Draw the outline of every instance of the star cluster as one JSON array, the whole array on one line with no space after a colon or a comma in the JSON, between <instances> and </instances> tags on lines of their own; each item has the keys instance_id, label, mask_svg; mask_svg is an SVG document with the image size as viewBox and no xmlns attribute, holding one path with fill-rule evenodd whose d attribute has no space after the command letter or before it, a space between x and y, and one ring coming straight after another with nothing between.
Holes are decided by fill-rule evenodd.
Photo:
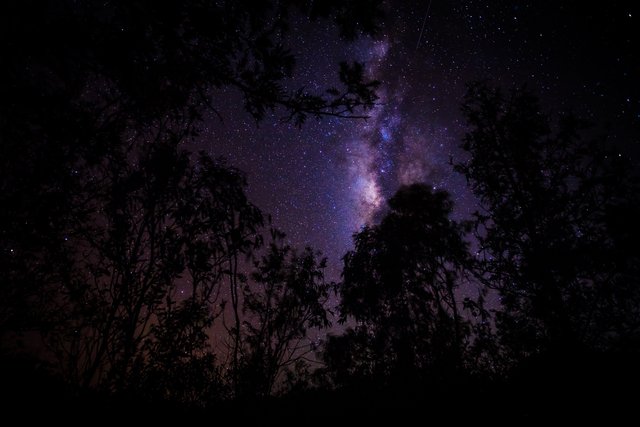
<instances>
[{"instance_id":1,"label":"star cluster","mask_svg":"<svg viewBox=\"0 0 640 427\"><path fill-rule=\"evenodd\" d=\"M385 201L400 185L422 180L452 193L458 217L467 217L477 206L462 177L455 173L449 163L465 159L459 146L465 130L459 109L467 82L484 78L506 88L524 84L539 94L544 105L553 111L573 111L597 123L610 123L609 140L620 148L621 155L637 158L639 151L640 103L638 45L633 28L639 15L633 2L612 2L590 6L573 2L495 1L430 1L388 2L383 30L375 39L362 38L347 44L328 25L299 20L289 34L298 62L293 87L302 86L319 92L335 83L337 62L344 60L365 62L369 78L381 81L379 105L370 112L367 120L330 118L306 123L301 129L280 120L278 113L257 124L244 113L239 95L230 90L217 93L214 100L223 119L211 115L196 148L229 158L230 163L247 172L250 198L269 215L295 246L310 245L321 250L329 259L328 279L339 280L340 258L351 246L351 235L362 226L376 221L385 210Z\"/></svg>"}]
</instances>

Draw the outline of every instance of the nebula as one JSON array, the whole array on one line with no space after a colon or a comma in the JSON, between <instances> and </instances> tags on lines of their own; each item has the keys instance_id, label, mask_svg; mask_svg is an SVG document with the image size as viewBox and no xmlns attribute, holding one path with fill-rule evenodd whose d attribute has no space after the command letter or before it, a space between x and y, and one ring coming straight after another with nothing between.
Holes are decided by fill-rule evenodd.
<instances>
[{"instance_id":1,"label":"nebula","mask_svg":"<svg viewBox=\"0 0 640 427\"><path fill-rule=\"evenodd\" d=\"M429 155L429 146L424 135L421 135L415 132L409 132L403 135L402 144L402 149L398 157L397 179L399 185L407 185L412 183L425 181L430 176Z\"/></svg>"},{"instance_id":2,"label":"nebula","mask_svg":"<svg viewBox=\"0 0 640 427\"><path fill-rule=\"evenodd\" d=\"M354 205L355 218L350 228L354 229L371 223L375 215L383 204L384 200L378 180L378 175L375 168L377 161L378 153L363 139L358 139L351 142L346 149L349 155L349 177L350 183L349 188L352 193L352 202Z\"/></svg>"},{"instance_id":3,"label":"nebula","mask_svg":"<svg viewBox=\"0 0 640 427\"><path fill-rule=\"evenodd\" d=\"M378 150L371 142L376 140L376 135L381 129L385 129L382 125L383 119L383 108L377 107L371 111L367 120L359 125L356 130L356 136L346 146L349 172L350 188L354 202L355 226L360 227L371 223L377 213L384 204L385 199L380 184L380 165L385 163L386 152ZM381 66L384 62L389 49L389 44L387 40L372 42L368 73L368 77L373 80L378 79ZM383 105L389 99L384 89L379 92L378 104ZM382 140L390 140L388 130L382 130Z\"/></svg>"},{"instance_id":4,"label":"nebula","mask_svg":"<svg viewBox=\"0 0 640 427\"><path fill-rule=\"evenodd\" d=\"M410 2L397 2L390 8L386 23L377 39L364 37L347 43L323 24L300 20L295 27L292 50L300 55L291 89L301 87L320 93L327 87L339 87L336 70L340 61L363 63L367 78L380 81L376 108L364 112L369 119L310 119L300 128L282 121L278 110L258 124L243 112L243 99L232 91L221 92L216 107L224 119L212 114L194 150L204 149L214 156L221 156L247 173L249 198L274 220L295 246L311 246L320 250L329 258L329 279L339 281L342 256L353 247L352 235L364 225L374 223L384 215L387 200L402 185L420 181L452 194L455 219L468 219L478 206L464 179L450 164L466 160L461 147L467 127L460 110L468 82L487 79L507 90L525 84L541 96L543 104L611 123L622 146L622 137L639 128L640 108L637 93L637 57L628 44L603 43L599 33L581 32L580 20L566 19L567 13L554 4L517 8L506 3L489 13L485 2L452 1L448 2L424 2L418 9ZM609 14L621 31L619 41L629 41L637 14ZM579 32L572 33L556 24L562 21ZM594 46L596 53L587 55L584 46ZM603 87L610 87L611 93L604 98ZM593 61L607 66L596 68Z\"/></svg>"}]
</instances>

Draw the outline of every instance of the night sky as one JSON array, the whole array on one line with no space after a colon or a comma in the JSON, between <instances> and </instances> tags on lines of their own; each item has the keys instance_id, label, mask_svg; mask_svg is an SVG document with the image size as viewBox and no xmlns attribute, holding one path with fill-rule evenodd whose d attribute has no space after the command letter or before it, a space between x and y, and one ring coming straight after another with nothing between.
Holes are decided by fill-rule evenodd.
<instances>
[{"instance_id":1,"label":"night sky","mask_svg":"<svg viewBox=\"0 0 640 427\"><path fill-rule=\"evenodd\" d=\"M86 421L105 413L119 422L175 416L183 425L195 419L269 424L274 420L353 419L376 422L381 414L435 421L439 415L473 421L511 421L590 418L592 413L636 415L640 350L640 201L634 193L640 184L640 1L381 0L385 16L377 35L344 40L337 27L351 11L337 0L328 7L330 19L311 21L299 11L324 13L317 0L285 2L291 15L281 21L270 15L284 12L277 8L246 10L254 3L210 2L99 2L14 0L8 4L0 52L1 78L0 139L0 391L10 419L28 419L36 406L42 416ZM461 108L469 84L481 81L505 91L525 87L538 97L552 124L571 113L593 124L578 136L607 144L610 149L585 154L588 143L553 151L567 139L552 133L532 150L497 151L520 135L538 135L531 115L477 135L470 182L486 186L486 217L473 223L479 234L456 235L481 207L465 179L453 166L468 159L462 145L468 129ZM353 118L331 117L331 103L322 119L309 118L300 126L285 120L300 99L257 120L262 106L285 101L291 92L334 97L341 63L363 62L367 80L379 80L377 105ZM247 196L299 252L309 245L328 259L324 283L318 283L314 257L294 257L286 248L257 244L271 235L238 193L237 179L209 159L187 158L186 154L202 151L247 174ZM346 280L341 285L344 255L353 248L353 235L385 218L387 202L401 186L421 182L452 195L454 225L441 221L447 202L417 186L404 193L407 211L378 229L357 256L347 258ZM280 82L288 63L271 44L278 36L264 30L278 24L291 24L282 42L297 61L291 79ZM254 93L257 110L247 111L244 97ZM423 217L414 213L427 202L436 208ZM605 153L630 162L597 162ZM528 185L525 173L540 177L543 185ZM247 223L236 226L237 215L246 215Z\"/></svg>"},{"instance_id":2,"label":"night sky","mask_svg":"<svg viewBox=\"0 0 640 427\"><path fill-rule=\"evenodd\" d=\"M638 41L632 34L640 16L632 2L591 2L459 1L428 0L413 2L387 2L383 29L376 39L364 38L348 43L340 39L332 25L298 19L288 35L298 62L291 88L303 86L321 91L336 82L338 61L364 61L370 77L381 81L379 106L370 112L369 120L311 119L300 129L282 121L280 111L258 124L243 112L241 95L230 89L214 94L214 103L223 120L212 114L205 122L203 134L193 149L203 149L216 156L222 156L247 173L251 200L272 217L275 225L287 233L291 243L298 247L309 245L322 251L329 260L328 279L339 280L342 256L351 246L351 236L364 224L375 222L384 211L386 201L402 184L423 181L452 193L458 218L468 217L476 207L462 177L453 171L448 161L465 159L459 147L466 127L461 119L460 106L467 82L485 78L505 88L526 85L541 97L545 110L565 112L571 110L599 125L600 131L609 125L609 142L619 148L620 155L638 159L640 112Z\"/></svg>"}]
</instances>

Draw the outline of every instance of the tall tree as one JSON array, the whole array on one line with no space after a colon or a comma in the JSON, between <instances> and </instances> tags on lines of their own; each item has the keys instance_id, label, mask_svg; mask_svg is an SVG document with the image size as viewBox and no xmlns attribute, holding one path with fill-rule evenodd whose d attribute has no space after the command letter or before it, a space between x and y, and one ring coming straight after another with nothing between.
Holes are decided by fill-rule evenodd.
<instances>
[{"instance_id":1,"label":"tall tree","mask_svg":"<svg viewBox=\"0 0 640 427\"><path fill-rule=\"evenodd\" d=\"M414 381L427 376L436 377L454 372L462 367L462 355L467 341L467 325L461 316L456 291L468 261L467 243L463 239L463 226L450 219L452 204L447 192L435 191L422 183L401 187L389 201L390 211L379 225L367 227L354 236L355 249L344 256L343 281L339 287L341 316L342 321L352 318L356 325L345 337L330 339L326 353L328 364L337 363L336 370L351 375L388 380ZM359 349L341 356L334 350L350 344ZM346 363L353 366L340 366Z\"/></svg>"},{"instance_id":2,"label":"tall tree","mask_svg":"<svg viewBox=\"0 0 640 427\"><path fill-rule=\"evenodd\" d=\"M471 128L465 138L463 147L469 154L469 160L456 166L465 176L483 207L476 215L477 234L482 281L500 293L502 304L497 319L503 343L517 358L545 351L616 348L638 342L640 330L640 294L637 247L628 243L639 234L637 221L627 220L638 211L638 186L620 154L605 146L606 140L584 138L585 125L569 115L561 116L555 131L549 118L541 112L537 99L525 89L517 89L506 95L499 89L478 82L470 86L462 109Z\"/></svg>"},{"instance_id":3,"label":"tall tree","mask_svg":"<svg viewBox=\"0 0 640 427\"><path fill-rule=\"evenodd\" d=\"M40 275L65 274L67 260L60 259L64 232L75 214L70 210L85 178L109 153L111 146L139 147L149 131L170 127L180 135L194 135L203 110L210 107L216 88L234 88L241 93L247 112L259 121L269 110L280 109L285 118L300 124L310 117L334 116L345 117L362 116L362 111L374 106L376 82L367 81L361 64L341 64L338 74L340 84L319 94L287 86L294 73L295 58L286 45L286 35L294 16L333 20L345 38L375 33L380 12L379 0L311 2L296 0L272 2L190 0L161 2L145 0L97 2L56 1L50 2L8 0L0 5L0 61L3 65L0 76L0 207L1 293L7 296L0 304L0 332L39 326L34 300L43 296Z\"/></svg>"},{"instance_id":4,"label":"tall tree","mask_svg":"<svg viewBox=\"0 0 640 427\"><path fill-rule=\"evenodd\" d=\"M299 253L283 242L285 235L272 228L271 233L271 241L264 255L255 262L255 270L251 276L251 281L245 285L243 310L245 335L244 342L243 367L240 394L245 396L262 397L271 395L279 381L283 382L285 373L298 369L315 349L315 342L307 335L310 330L324 329L330 326L326 305L328 299L330 285L324 282L324 271L326 259L318 259L319 254L308 248Z\"/></svg>"},{"instance_id":5,"label":"tall tree","mask_svg":"<svg viewBox=\"0 0 640 427\"><path fill-rule=\"evenodd\" d=\"M47 305L50 328L45 329L45 340L58 357L68 378L82 385L97 385L117 390L129 387L135 370L146 363L178 364L182 358L201 355L207 347L207 328L219 313L221 287L230 275L238 273L230 267L239 253L247 253L259 241L257 231L263 220L260 211L248 202L244 193L244 178L240 173L202 154L194 160L176 148L173 133L158 132L155 136L157 140L134 151L111 148L109 153L84 176L85 189L75 193L68 227L62 230L65 236L63 247L67 260L65 276L44 276L41 288L51 291L52 299Z\"/></svg>"}]
</instances>

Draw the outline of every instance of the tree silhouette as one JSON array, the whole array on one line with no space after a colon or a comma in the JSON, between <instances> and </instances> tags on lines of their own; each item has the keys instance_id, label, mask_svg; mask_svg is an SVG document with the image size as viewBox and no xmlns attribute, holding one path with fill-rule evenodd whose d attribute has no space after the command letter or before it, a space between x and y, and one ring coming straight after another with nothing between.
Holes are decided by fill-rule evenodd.
<instances>
[{"instance_id":1,"label":"tree silhouette","mask_svg":"<svg viewBox=\"0 0 640 427\"><path fill-rule=\"evenodd\" d=\"M226 308L233 315L231 381L237 385L241 355L242 275L240 269L246 255L260 242L261 213L245 199L243 175L221 162L180 152L178 145L196 136L203 111L213 108L219 89L240 91L246 112L258 121L271 111L300 126L308 117L363 117L376 101L377 82L367 80L361 63L339 63L336 86L317 92L291 86L296 60L287 45L290 24L300 18L332 20L346 39L377 32L381 1L315 2L180 1L158 2L144 0L83 3L67 0L51 3L11 0L1 4L0 93L0 267L0 336L34 330L45 342L70 382L116 390L136 390L153 398L201 403L212 395L225 394L218 381L222 376L210 345L211 325Z\"/></svg>"},{"instance_id":2,"label":"tree silhouette","mask_svg":"<svg viewBox=\"0 0 640 427\"><path fill-rule=\"evenodd\" d=\"M68 378L81 385L99 386L114 390L131 388L132 379L145 365L178 367L202 357L209 358L207 329L219 313L221 285L235 272L238 254L249 252L259 241L257 231L262 222L261 212L248 202L244 193L244 178L239 172L202 154L193 161L186 153L177 151L173 133L160 132L153 143L134 151L112 148L107 156L84 177L85 189L74 194L74 207L63 247L69 261L65 277L43 277L42 285L54 298L47 304L49 329L45 330L45 339L57 356Z\"/></svg>"},{"instance_id":3,"label":"tree silhouette","mask_svg":"<svg viewBox=\"0 0 640 427\"><path fill-rule=\"evenodd\" d=\"M371 378L380 381L400 381L407 384L429 377L436 378L450 374L462 368L464 351L467 341L467 325L461 316L456 290L468 261L467 243L463 239L463 226L450 219L452 204L447 193L440 191L434 192L422 183L403 187L389 200L390 211L379 225L366 227L354 236L355 249L344 256L343 281L339 287L341 320L353 319L357 325L341 337L333 337L328 341L325 358L338 383L342 378Z\"/></svg>"},{"instance_id":4,"label":"tree silhouette","mask_svg":"<svg viewBox=\"0 0 640 427\"><path fill-rule=\"evenodd\" d=\"M482 83L471 84L462 110L471 128L465 138L463 147L470 155L469 160L455 166L466 178L483 206L476 216L477 238L481 248L479 252L480 277L486 285L498 290L503 304L496 318L503 343L516 359L546 351L557 352L620 348L638 342L639 323L638 250L629 241L639 235L636 221L623 221L638 211L637 185L622 158L616 152L606 149L602 141L583 138L586 130L583 123L569 115L561 117L554 132L548 117L541 112L536 98L526 90L515 90L507 95Z\"/></svg>"},{"instance_id":5,"label":"tree silhouette","mask_svg":"<svg viewBox=\"0 0 640 427\"><path fill-rule=\"evenodd\" d=\"M180 136L174 141L197 134L197 125L204 109L210 108L217 89L234 88L242 94L247 112L259 121L270 110L280 109L285 118L301 125L308 117L358 117L375 104L377 82L366 81L361 64L340 64L338 75L341 84L322 93L287 87L288 79L293 75L295 59L285 44L287 32L296 13L309 19L332 19L346 39L375 32L380 14L379 0L348 2L304 2L296 0L276 2L225 1L221 2L183 1L158 2L143 0L80 4L69 0L50 3L11 0L2 3L0 92L3 102L0 108L0 182L2 274L2 294L7 296L0 305L0 331L40 327L36 299L50 300L39 286L43 276L64 275L69 261L61 258L64 232L74 220L70 208L90 169L101 162L113 145L129 146L135 139L135 146L155 130L170 128Z\"/></svg>"},{"instance_id":6,"label":"tree silhouette","mask_svg":"<svg viewBox=\"0 0 640 427\"><path fill-rule=\"evenodd\" d=\"M245 317L244 326L245 334L244 338L245 346L241 397L262 397L271 395L278 381L284 379L283 374L302 369L305 358L315 350L315 343L306 335L310 329L326 329L330 324L325 306L329 293L329 285L325 283L323 270L327 259L318 259L318 254L308 247L299 254L288 245L281 243L285 235L272 228L271 233L271 241L265 254L255 262L255 270L251 276L251 281L245 285L243 311Z\"/></svg>"}]
</instances>

